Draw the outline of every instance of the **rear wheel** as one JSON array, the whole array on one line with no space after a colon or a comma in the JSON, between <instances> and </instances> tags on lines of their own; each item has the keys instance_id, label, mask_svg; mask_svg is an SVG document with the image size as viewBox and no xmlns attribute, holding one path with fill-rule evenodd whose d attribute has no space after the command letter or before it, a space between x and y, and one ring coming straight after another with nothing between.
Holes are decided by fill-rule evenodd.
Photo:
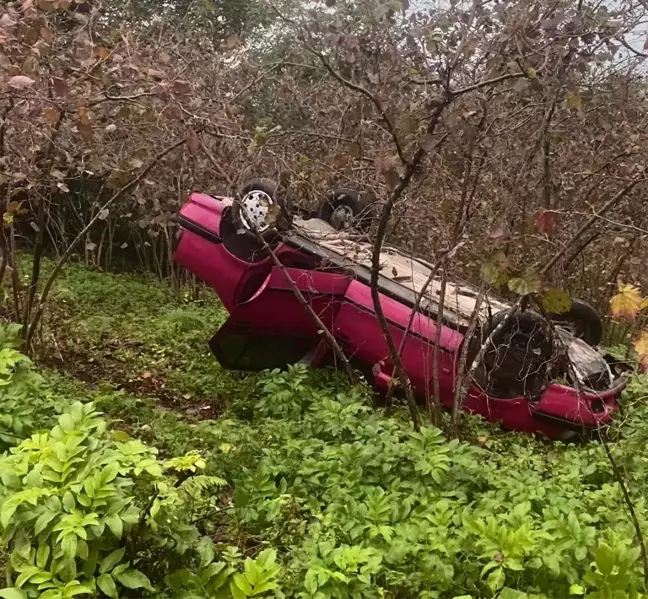
<instances>
[{"instance_id":1,"label":"rear wheel","mask_svg":"<svg viewBox=\"0 0 648 599\"><path fill-rule=\"evenodd\" d=\"M331 225L337 230L343 230L353 228L366 233L376 216L375 206L368 197L355 190L346 188L341 188L334 191L320 203L317 213L317 217Z\"/></svg>"}]
</instances>

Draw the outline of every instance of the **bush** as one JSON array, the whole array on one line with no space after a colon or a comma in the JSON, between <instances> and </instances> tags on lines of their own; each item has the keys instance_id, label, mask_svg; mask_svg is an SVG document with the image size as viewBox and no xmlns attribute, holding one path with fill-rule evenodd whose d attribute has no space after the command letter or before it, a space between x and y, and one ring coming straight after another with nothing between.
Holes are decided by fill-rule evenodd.
<instances>
[{"instance_id":1,"label":"bush","mask_svg":"<svg viewBox=\"0 0 648 599\"><path fill-rule=\"evenodd\" d=\"M273 589L279 569L272 551L260 554L257 560L246 559L244 574L236 571L243 561L237 552L229 552L229 561L214 562L214 547L210 539L201 535L192 521L196 514L215 509L215 498L204 499L204 492L225 484L222 479L197 474L206 464L197 452L161 463L155 450L119 431L111 432L92 404L76 402L59 419L52 431L34 434L0 459L0 522L9 555L7 578L13 586L0 592L0 597L19 598L65 599L78 595L104 595L115 599L127 592L152 593L164 588L164 573L170 588L187 597L200 588L216 596L243 598Z\"/></svg>"},{"instance_id":2,"label":"bush","mask_svg":"<svg viewBox=\"0 0 648 599\"><path fill-rule=\"evenodd\" d=\"M557 597L638 598L644 590L640 551L618 482L600 442L578 446L541 442L525 435L505 434L470 419L477 443L448 442L440 430L426 425L416 434L405 417L386 418L370 406L366 390L296 366L286 372L269 372L257 378L257 391L237 401L247 418L181 424L164 419L173 452L193 441L202 450L163 460L155 449L109 426L91 403L74 403L59 416L56 426L41 431L38 416L30 437L0 456L0 522L6 554L8 587L0 592L7 599L152 596L174 599L268 597L310 599L419 597L425 599L481 598L540 599ZM625 413L608 444L629 488L639 524L645 529L648 470L646 412L648 377L635 377L625 397ZM17 394L22 387L27 402L34 401L17 372L28 365L18 353L4 392ZM233 492L212 493L224 484L224 477L232 483Z\"/></svg>"},{"instance_id":3,"label":"bush","mask_svg":"<svg viewBox=\"0 0 648 599\"><path fill-rule=\"evenodd\" d=\"M444 598L463 597L537 598L581 596L596 597L638 597L644 578L633 526L627 514L622 495L601 445L570 446L538 442L530 437L487 430L477 446L457 441L447 442L438 428L426 427L415 434L406 420L387 419L370 407L360 390L315 387L302 367L287 372L268 373L260 382L261 398L247 401L255 415L251 426L233 427L231 422L215 424L232 448L223 458L223 468L232 473L235 488L234 505L237 527L254 538L275 546L289 547L290 560L281 590L287 595L304 599L404 597ZM642 526L646 524L646 508L640 499L634 505ZM621 439L611 447L616 454L628 450ZM632 491L639 498L643 486Z\"/></svg>"},{"instance_id":4,"label":"bush","mask_svg":"<svg viewBox=\"0 0 648 599\"><path fill-rule=\"evenodd\" d=\"M4 449L17 443L34 429L40 422L39 417L43 416L46 411L41 393L42 377L33 370L32 362L18 350L20 346L20 325L13 324L4 327L0 326L0 450Z\"/></svg>"}]
</instances>

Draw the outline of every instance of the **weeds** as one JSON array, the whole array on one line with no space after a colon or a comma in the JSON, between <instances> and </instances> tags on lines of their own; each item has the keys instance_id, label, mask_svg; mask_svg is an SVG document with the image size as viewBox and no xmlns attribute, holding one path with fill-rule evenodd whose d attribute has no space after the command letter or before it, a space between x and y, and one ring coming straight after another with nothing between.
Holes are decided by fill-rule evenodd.
<instances>
[{"instance_id":1,"label":"weeds","mask_svg":"<svg viewBox=\"0 0 648 599\"><path fill-rule=\"evenodd\" d=\"M350 386L334 374L299 367L247 377L223 372L205 350L208 330L222 314L215 303L192 304L173 294L162 284L133 276L100 275L75 266L64 279L57 311L43 335L59 335L58 347L78 347L94 360L96 379L92 388L65 373L46 370L38 392L29 397L46 397L63 412L80 399L104 411L114 432L159 449L155 461L169 468L168 477L195 468L228 483L213 498L192 504L191 523L197 536L206 535L213 544L194 551L190 568L167 576L155 552L140 559L141 569L158 596L188 597L192 596L239 597L238 593L314 599L345 597L517 597L640 597L643 575L632 526L613 474L600 444L572 445L545 442L523 435L503 433L476 418L467 418L466 440L448 443L438 429L427 426L413 434L405 412L387 418L373 406L369 389ZM644 500L648 470L646 412L647 380L636 376L624 398L624 418L615 425L610 446L627 479L642 528L648 516ZM163 408L155 392L146 393L142 370L165 384L167 393L189 395L192 388L199 391L175 410ZM201 403L208 392L225 394L227 407L219 419L202 418ZM25 429L46 430L57 414L39 403ZM126 367L120 375L100 338L107 329ZM116 388L116 381L137 376L141 384L135 392ZM155 502L156 494L149 489L142 494ZM155 306L143 303L148 294ZM116 297L133 293L129 300Z\"/></svg>"}]
</instances>

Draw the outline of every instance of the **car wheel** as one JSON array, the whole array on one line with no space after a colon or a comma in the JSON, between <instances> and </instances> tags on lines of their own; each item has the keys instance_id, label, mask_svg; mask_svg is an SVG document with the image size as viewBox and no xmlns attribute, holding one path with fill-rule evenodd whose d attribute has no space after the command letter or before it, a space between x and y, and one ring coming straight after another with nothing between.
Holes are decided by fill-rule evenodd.
<instances>
[{"instance_id":1,"label":"car wheel","mask_svg":"<svg viewBox=\"0 0 648 599\"><path fill-rule=\"evenodd\" d=\"M320 203L317 212L317 217L331 225L337 230L353 228L364 233L369 229L376 216L375 204L366 196L353 189L341 188L335 190Z\"/></svg>"},{"instance_id":2,"label":"car wheel","mask_svg":"<svg viewBox=\"0 0 648 599\"><path fill-rule=\"evenodd\" d=\"M254 235L259 234L268 242L276 240L278 230L287 230L291 225L292 206L285 189L272 179L261 178L248 181L238 193L232 206L232 220L241 229L241 233Z\"/></svg>"},{"instance_id":3,"label":"car wheel","mask_svg":"<svg viewBox=\"0 0 648 599\"><path fill-rule=\"evenodd\" d=\"M512 314L500 329L496 331L479 367L477 373L480 385L500 398L524 395L532 399L538 398L547 381L547 367L554 355L553 339L548 324L539 314L529 311ZM484 324L471 342L471 363L481 347L504 319L509 311L505 310L494 315L490 321Z\"/></svg>"},{"instance_id":4,"label":"car wheel","mask_svg":"<svg viewBox=\"0 0 648 599\"><path fill-rule=\"evenodd\" d=\"M582 300L574 299L570 310L564 313L558 314L548 314L549 318L557 325L568 330L573 336L583 340L587 345L596 346L601 342L603 335L603 321L595 308L588 303Z\"/></svg>"}]
</instances>

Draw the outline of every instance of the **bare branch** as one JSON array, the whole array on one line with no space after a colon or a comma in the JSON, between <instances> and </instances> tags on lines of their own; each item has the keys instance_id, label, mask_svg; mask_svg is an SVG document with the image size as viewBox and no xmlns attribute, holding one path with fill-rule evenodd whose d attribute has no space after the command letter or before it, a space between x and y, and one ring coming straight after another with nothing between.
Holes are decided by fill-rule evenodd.
<instances>
[{"instance_id":1,"label":"bare branch","mask_svg":"<svg viewBox=\"0 0 648 599\"><path fill-rule=\"evenodd\" d=\"M108 209L117 199L138 185L141 180L167 155L187 142L187 138L182 138L160 152L146 165L134 179L115 193L110 199L105 202L101 208L77 235L56 263L45 284L39 298L39 305L30 323L23 323L28 329L24 344L29 347L41 318L52 287L63 267L87 233L100 218L103 211Z\"/></svg>"}]
</instances>

